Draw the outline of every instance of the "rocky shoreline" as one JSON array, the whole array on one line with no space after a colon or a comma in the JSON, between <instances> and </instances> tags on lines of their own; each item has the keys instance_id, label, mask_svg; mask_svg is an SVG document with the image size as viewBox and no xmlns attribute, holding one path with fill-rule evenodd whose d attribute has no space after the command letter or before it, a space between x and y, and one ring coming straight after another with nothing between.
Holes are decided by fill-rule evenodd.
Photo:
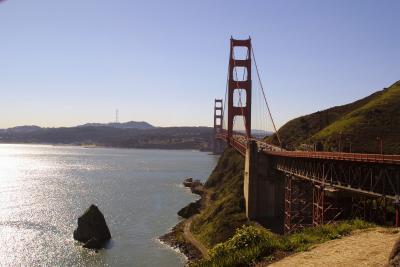
<instances>
[{"instance_id":1,"label":"rocky shoreline","mask_svg":"<svg viewBox=\"0 0 400 267\"><path fill-rule=\"evenodd\" d=\"M204 191L203 185L197 181L189 180L192 178L188 178L183 182L184 186L191 188L191 193L199 195L202 199L190 203L179 211L178 210L178 215L185 219L172 228L170 232L160 237L160 241L166 244L184 254L188 258L188 263L201 259L202 255L200 251L192 244L185 239L184 234L184 227L187 220L192 216L198 213L202 202L203 201Z\"/></svg>"},{"instance_id":2,"label":"rocky shoreline","mask_svg":"<svg viewBox=\"0 0 400 267\"><path fill-rule=\"evenodd\" d=\"M201 252L195 247L190 243L185 240L183 236L183 232L184 224L186 220L182 221L172 228L170 232L160 237L160 241L177 250L186 256L189 262L192 262L198 260L202 258Z\"/></svg>"}]
</instances>

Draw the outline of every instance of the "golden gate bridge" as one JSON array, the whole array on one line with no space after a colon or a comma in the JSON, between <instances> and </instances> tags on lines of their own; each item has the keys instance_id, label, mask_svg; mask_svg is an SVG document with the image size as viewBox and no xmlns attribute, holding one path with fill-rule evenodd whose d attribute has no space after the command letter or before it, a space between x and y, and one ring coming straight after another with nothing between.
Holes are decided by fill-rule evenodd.
<instances>
[{"instance_id":1,"label":"golden gate bridge","mask_svg":"<svg viewBox=\"0 0 400 267\"><path fill-rule=\"evenodd\" d=\"M231 38L226 91L224 99L215 99L214 112L214 138L213 145L215 153L221 153L227 144L242 155L245 159L244 182L244 191L246 214L249 219L258 221L278 232L290 233L307 226L314 226L342 219L359 218L383 224L400 226L400 155L373 154L311 151L288 151L284 149L269 107L250 39L240 40ZM264 126L266 131L267 124L263 116L270 119L273 130L279 145L269 143L252 135L252 100L261 102L264 106L264 110L258 106L259 127ZM259 86L258 97L252 97L252 62L254 62ZM235 53L238 47L243 49L242 58L238 58ZM242 77L239 79L238 70L242 70Z\"/></svg>"}]
</instances>

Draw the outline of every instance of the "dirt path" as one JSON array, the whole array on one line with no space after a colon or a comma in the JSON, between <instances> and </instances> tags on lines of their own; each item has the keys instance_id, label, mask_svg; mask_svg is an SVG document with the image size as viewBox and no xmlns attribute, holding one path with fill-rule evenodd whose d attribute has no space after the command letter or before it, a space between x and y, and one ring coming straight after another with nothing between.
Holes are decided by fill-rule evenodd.
<instances>
[{"instance_id":1,"label":"dirt path","mask_svg":"<svg viewBox=\"0 0 400 267\"><path fill-rule=\"evenodd\" d=\"M196 239L190 230L193 219L198 215L193 215L193 216L186 220L184 227L184 236L187 241L188 241L200 251L203 257L203 258L207 259L209 255L208 256L208 251L207 247L203 245L200 241ZM200 191L202 191L202 208L206 207L209 203L210 199L210 195L211 193L202 186Z\"/></svg>"},{"instance_id":2,"label":"dirt path","mask_svg":"<svg viewBox=\"0 0 400 267\"><path fill-rule=\"evenodd\" d=\"M287 266L349 266L353 267L358 266L382 266L387 263L389 254L396 239L400 237L400 232L392 229L374 228L375 229L366 230L355 233L350 236L335 240L329 241L325 243L318 245L309 251L295 254L287 257L277 262L270 265L274 267ZM260 267L265 265L259 264Z\"/></svg>"},{"instance_id":3,"label":"dirt path","mask_svg":"<svg viewBox=\"0 0 400 267\"><path fill-rule=\"evenodd\" d=\"M185 223L184 230L184 235L186 240L188 241L198 249L201 253L203 257L204 258L208 258L208 249L199 241L194 237L190 230L191 225L192 221L195 216L190 217Z\"/></svg>"}]
</instances>

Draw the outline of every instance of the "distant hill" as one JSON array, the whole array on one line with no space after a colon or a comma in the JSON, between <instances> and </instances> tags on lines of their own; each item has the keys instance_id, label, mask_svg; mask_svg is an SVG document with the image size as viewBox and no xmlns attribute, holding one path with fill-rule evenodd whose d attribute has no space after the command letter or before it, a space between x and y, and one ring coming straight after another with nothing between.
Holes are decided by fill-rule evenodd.
<instances>
[{"instance_id":1,"label":"distant hill","mask_svg":"<svg viewBox=\"0 0 400 267\"><path fill-rule=\"evenodd\" d=\"M150 129L155 128L154 126L148 123L143 121L139 122L133 121L128 121L130 122L120 123L115 123L117 122L111 123L89 123L82 125L76 127L96 127L105 126L117 128L126 129Z\"/></svg>"},{"instance_id":2,"label":"distant hill","mask_svg":"<svg viewBox=\"0 0 400 267\"><path fill-rule=\"evenodd\" d=\"M1 130L4 132L5 131L17 133L26 133L36 131L40 129L41 129L41 127L32 125L28 126L19 126L11 128Z\"/></svg>"},{"instance_id":3,"label":"distant hill","mask_svg":"<svg viewBox=\"0 0 400 267\"><path fill-rule=\"evenodd\" d=\"M346 105L331 108L294 119L290 121L280 128L278 132L286 147L290 149L299 149L307 144L321 144L324 150L337 151L348 151L359 152L376 153L380 151L380 139L382 139L384 153L393 153L400 154L400 80L391 86L362 99ZM277 139L275 135L268 139L274 143L277 143Z\"/></svg>"},{"instance_id":4,"label":"distant hill","mask_svg":"<svg viewBox=\"0 0 400 267\"><path fill-rule=\"evenodd\" d=\"M111 126L98 124L73 127L49 128L42 128L35 126L31 128L25 126L8 129L0 132L0 143L33 143L85 145L92 145L110 147L139 148L176 149L187 149L210 150L210 143L213 133L212 128L206 127L154 127L145 123L140 125L148 128L129 128L133 125L128 122L128 128Z\"/></svg>"}]
</instances>

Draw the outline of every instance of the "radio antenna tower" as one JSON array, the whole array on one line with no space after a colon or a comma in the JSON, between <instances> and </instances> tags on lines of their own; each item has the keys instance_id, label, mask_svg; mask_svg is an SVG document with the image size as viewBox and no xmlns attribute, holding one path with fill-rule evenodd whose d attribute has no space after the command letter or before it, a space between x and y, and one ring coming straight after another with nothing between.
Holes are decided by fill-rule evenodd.
<instances>
[{"instance_id":1,"label":"radio antenna tower","mask_svg":"<svg viewBox=\"0 0 400 267\"><path fill-rule=\"evenodd\" d=\"M116 115L115 113L116 117L116 121L114 122L119 123L119 112L117 108L116 110Z\"/></svg>"}]
</instances>

